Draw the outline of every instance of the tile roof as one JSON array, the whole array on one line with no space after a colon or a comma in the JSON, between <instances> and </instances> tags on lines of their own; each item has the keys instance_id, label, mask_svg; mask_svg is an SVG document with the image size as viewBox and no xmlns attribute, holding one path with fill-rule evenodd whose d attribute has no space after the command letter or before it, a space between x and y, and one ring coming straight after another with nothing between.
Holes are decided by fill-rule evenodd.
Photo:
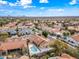
<instances>
[{"instance_id":1,"label":"tile roof","mask_svg":"<svg viewBox=\"0 0 79 59\"><path fill-rule=\"evenodd\" d=\"M4 26L10 27L14 27L17 23L18 22L11 22L7 24Z\"/></svg>"},{"instance_id":2,"label":"tile roof","mask_svg":"<svg viewBox=\"0 0 79 59\"><path fill-rule=\"evenodd\" d=\"M22 22L17 25L24 26L32 26L34 24L30 22Z\"/></svg>"},{"instance_id":3,"label":"tile roof","mask_svg":"<svg viewBox=\"0 0 79 59\"><path fill-rule=\"evenodd\" d=\"M18 37L6 38L9 40L0 44L0 48L1 52L3 50L10 50L24 47L26 46L27 40L28 39L31 41L29 42L33 42L39 46L45 46L48 42L49 40L40 36L36 35L29 35L31 36L26 37L28 36L24 37Z\"/></svg>"},{"instance_id":4,"label":"tile roof","mask_svg":"<svg viewBox=\"0 0 79 59\"><path fill-rule=\"evenodd\" d=\"M2 51L15 49L21 48L25 46L26 42L25 40L15 40L17 41L13 41L5 42L0 44L0 50Z\"/></svg>"},{"instance_id":5,"label":"tile roof","mask_svg":"<svg viewBox=\"0 0 79 59\"><path fill-rule=\"evenodd\" d=\"M54 28L50 31L55 32L60 32L60 28Z\"/></svg>"},{"instance_id":6,"label":"tile roof","mask_svg":"<svg viewBox=\"0 0 79 59\"><path fill-rule=\"evenodd\" d=\"M43 45L47 43L49 41L45 41L48 40L40 36L36 35L32 35L30 38L30 41L33 42L38 45Z\"/></svg>"},{"instance_id":7,"label":"tile roof","mask_svg":"<svg viewBox=\"0 0 79 59\"><path fill-rule=\"evenodd\" d=\"M76 34L71 37L78 42L79 42L79 34Z\"/></svg>"}]
</instances>

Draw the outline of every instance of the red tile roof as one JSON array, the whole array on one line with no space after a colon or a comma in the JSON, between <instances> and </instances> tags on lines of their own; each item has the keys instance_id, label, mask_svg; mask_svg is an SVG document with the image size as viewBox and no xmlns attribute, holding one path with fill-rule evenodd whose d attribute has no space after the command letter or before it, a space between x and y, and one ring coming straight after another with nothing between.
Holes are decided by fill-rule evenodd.
<instances>
[{"instance_id":1,"label":"red tile roof","mask_svg":"<svg viewBox=\"0 0 79 59\"><path fill-rule=\"evenodd\" d=\"M24 26L32 26L34 24L30 22L22 22L20 23L19 24L19 25Z\"/></svg>"},{"instance_id":2,"label":"red tile roof","mask_svg":"<svg viewBox=\"0 0 79 59\"><path fill-rule=\"evenodd\" d=\"M47 43L46 39L41 37L41 36L36 35L32 35L30 38L30 41L36 43L38 45L43 45Z\"/></svg>"},{"instance_id":3,"label":"red tile roof","mask_svg":"<svg viewBox=\"0 0 79 59\"><path fill-rule=\"evenodd\" d=\"M9 27L13 27L18 23L16 22L11 22L5 25Z\"/></svg>"},{"instance_id":4,"label":"red tile roof","mask_svg":"<svg viewBox=\"0 0 79 59\"><path fill-rule=\"evenodd\" d=\"M60 28L48 28L46 29L50 32L60 32Z\"/></svg>"},{"instance_id":5,"label":"red tile roof","mask_svg":"<svg viewBox=\"0 0 79 59\"><path fill-rule=\"evenodd\" d=\"M0 44L0 48L1 52L3 49L3 51L6 50L10 50L20 48L25 47L27 42L27 40L26 42L27 38L28 37L24 38L26 40L22 40L22 38L20 36L19 38L15 38L11 39L10 37L10 39L7 43L7 41L5 42ZM29 36L28 40L29 38L30 42L33 42L39 46L43 46L48 43L48 39L42 37L37 35L32 35L30 36Z\"/></svg>"},{"instance_id":6,"label":"red tile roof","mask_svg":"<svg viewBox=\"0 0 79 59\"><path fill-rule=\"evenodd\" d=\"M60 28L55 28L50 31L54 32L60 32Z\"/></svg>"},{"instance_id":7,"label":"red tile roof","mask_svg":"<svg viewBox=\"0 0 79 59\"><path fill-rule=\"evenodd\" d=\"M79 34L75 34L77 35L73 35L72 38L77 41L79 42Z\"/></svg>"},{"instance_id":8,"label":"red tile roof","mask_svg":"<svg viewBox=\"0 0 79 59\"><path fill-rule=\"evenodd\" d=\"M5 42L0 44L0 49L1 51L8 50L16 49L21 48L25 46L26 42L25 40L16 40L18 41L13 41Z\"/></svg>"}]
</instances>

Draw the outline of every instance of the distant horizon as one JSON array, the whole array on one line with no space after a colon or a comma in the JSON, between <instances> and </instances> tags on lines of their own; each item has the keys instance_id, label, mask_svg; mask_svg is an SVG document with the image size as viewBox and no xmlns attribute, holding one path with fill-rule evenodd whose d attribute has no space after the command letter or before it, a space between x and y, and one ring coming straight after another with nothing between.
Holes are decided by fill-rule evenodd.
<instances>
[{"instance_id":1,"label":"distant horizon","mask_svg":"<svg viewBox=\"0 0 79 59\"><path fill-rule=\"evenodd\" d=\"M79 17L79 16L12 16L8 15L10 16L0 16L1 17Z\"/></svg>"}]
</instances>

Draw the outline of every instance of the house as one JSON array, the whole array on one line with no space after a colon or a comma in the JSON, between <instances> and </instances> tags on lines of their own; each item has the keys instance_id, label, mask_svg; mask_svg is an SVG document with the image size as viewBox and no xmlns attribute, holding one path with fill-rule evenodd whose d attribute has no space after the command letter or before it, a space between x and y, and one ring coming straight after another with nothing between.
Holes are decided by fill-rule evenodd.
<instances>
[{"instance_id":1,"label":"house","mask_svg":"<svg viewBox=\"0 0 79 59\"><path fill-rule=\"evenodd\" d=\"M46 53L53 50L55 48L43 48L45 47L41 48L40 48L33 44L29 44L29 48L30 56L37 55L37 56L41 56Z\"/></svg>"},{"instance_id":2,"label":"house","mask_svg":"<svg viewBox=\"0 0 79 59\"><path fill-rule=\"evenodd\" d=\"M30 22L22 22L18 24L18 27L21 28L29 28L27 27L32 28L34 27L34 24Z\"/></svg>"},{"instance_id":3,"label":"house","mask_svg":"<svg viewBox=\"0 0 79 59\"><path fill-rule=\"evenodd\" d=\"M15 27L17 23L17 22L11 22L7 24L6 23L5 27L10 27L8 28Z\"/></svg>"},{"instance_id":4,"label":"house","mask_svg":"<svg viewBox=\"0 0 79 59\"><path fill-rule=\"evenodd\" d=\"M45 31L47 31L51 33L60 33L60 28L55 28L57 27L53 28L45 26L42 26L42 30Z\"/></svg>"},{"instance_id":5,"label":"house","mask_svg":"<svg viewBox=\"0 0 79 59\"><path fill-rule=\"evenodd\" d=\"M9 34L9 35L13 36L11 35L16 35L17 33L15 29L7 29L7 31Z\"/></svg>"},{"instance_id":6,"label":"house","mask_svg":"<svg viewBox=\"0 0 79 59\"><path fill-rule=\"evenodd\" d=\"M9 40L11 41L1 42L0 45L0 50L3 54L4 51L7 55L8 51L9 51L21 49L25 47L27 47L26 42L25 40Z\"/></svg>"},{"instance_id":7,"label":"house","mask_svg":"<svg viewBox=\"0 0 79 59\"><path fill-rule=\"evenodd\" d=\"M32 30L31 29L23 28L18 30L19 35L28 35L32 33Z\"/></svg>"},{"instance_id":8,"label":"house","mask_svg":"<svg viewBox=\"0 0 79 59\"><path fill-rule=\"evenodd\" d=\"M71 37L79 44L79 34L76 34Z\"/></svg>"},{"instance_id":9,"label":"house","mask_svg":"<svg viewBox=\"0 0 79 59\"><path fill-rule=\"evenodd\" d=\"M78 47L78 42L76 41L71 37L63 37L63 40L71 45L76 47L77 45Z\"/></svg>"},{"instance_id":10,"label":"house","mask_svg":"<svg viewBox=\"0 0 79 59\"><path fill-rule=\"evenodd\" d=\"M34 43L38 46L45 46L49 41L49 40L40 36L36 35L31 35L29 39L30 39L30 41Z\"/></svg>"}]
</instances>

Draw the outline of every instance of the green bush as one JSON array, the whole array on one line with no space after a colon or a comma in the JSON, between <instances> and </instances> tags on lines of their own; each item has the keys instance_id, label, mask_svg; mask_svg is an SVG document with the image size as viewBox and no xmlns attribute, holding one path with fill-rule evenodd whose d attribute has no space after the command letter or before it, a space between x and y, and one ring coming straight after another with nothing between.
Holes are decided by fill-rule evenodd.
<instances>
[{"instance_id":1,"label":"green bush","mask_svg":"<svg viewBox=\"0 0 79 59\"><path fill-rule=\"evenodd\" d=\"M43 31L42 34L45 38L46 37L48 36L48 32L47 31Z\"/></svg>"}]
</instances>

